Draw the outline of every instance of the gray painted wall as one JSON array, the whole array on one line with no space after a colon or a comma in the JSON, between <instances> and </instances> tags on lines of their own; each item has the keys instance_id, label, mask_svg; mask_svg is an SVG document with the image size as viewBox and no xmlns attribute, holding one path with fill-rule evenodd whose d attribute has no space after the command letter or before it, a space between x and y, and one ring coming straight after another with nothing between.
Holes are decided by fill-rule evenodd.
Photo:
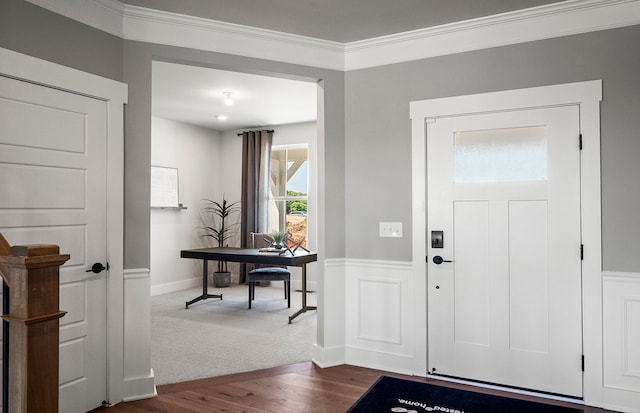
<instances>
[{"instance_id":1,"label":"gray painted wall","mask_svg":"<svg viewBox=\"0 0 640 413\"><path fill-rule=\"evenodd\" d=\"M222 54L136 42L126 41L20 0L1 0L0 5L0 46L12 50L127 83L129 87L129 102L125 109L125 219L124 234L125 268L148 268L150 264L150 230L149 195L151 132L151 61L155 59L277 76L313 81L323 80L325 101L326 134L325 147L327 162L325 181L328 188L325 198L318 201L324 203L327 217L327 245L325 251L327 257L343 257L345 248L344 223L344 76L342 72Z\"/></svg>"},{"instance_id":2,"label":"gray painted wall","mask_svg":"<svg viewBox=\"0 0 640 413\"><path fill-rule=\"evenodd\" d=\"M345 80L346 216L347 257L411 261L411 182L409 101L598 79L603 79L603 100L601 108L603 268L609 271L640 271L640 161L640 26L624 28L515 45L348 72ZM378 221L404 221L404 239L377 238Z\"/></svg>"},{"instance_id":3,"label":"gray painted wall","mask_svg":"<svg viewBox=\"0 0 640 413\"><path fill-rule=\"evenodd\" d=\"M1 0L0 5L0 46L128 83L130 94L125 116L125 268L149 267L149 180L151 113L151 60L158 59L256 73L324 81L326 126L325 159L325 198L318 201L325 205L325 220L326 258L341 257L411 261L411 190L409 101L431 98L598 79L603 79L602 126L602 186L603 266L604 270L640 272L640 216L637 212L640 202L640 96L640 26L636 26L441 57L343 73L335 71L236 56L122 40L20 0ZM403 221L404 239L386 239L378 237L378 221Z\"/></svg>"},{"instance_id":4,"label":"gray painted wall","mask_svg":"<svg viewBox=\"0 0 640 413\"><path fill-rule=\"evenodd\" d=\"M122 52L123 40L117 37L51 12L23 0L0 0L0 47L8 49L81 70L118 81L122 81L122 67L123 57Z\"/></svg>"}]
</instances>

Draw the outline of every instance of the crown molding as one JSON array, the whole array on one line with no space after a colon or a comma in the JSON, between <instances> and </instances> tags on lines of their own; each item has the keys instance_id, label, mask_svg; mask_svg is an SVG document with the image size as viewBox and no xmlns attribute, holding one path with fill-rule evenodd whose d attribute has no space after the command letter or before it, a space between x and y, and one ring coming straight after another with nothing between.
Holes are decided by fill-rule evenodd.
<instances>
[{"instance_id":1,"label":"crown molding","mask_svg":"<svg viewBox=\"0 0 640 413\"><path fill-rule=\"evenodd\" d=\"M346 71L459 53L533 41L640 24L640 0L569 0L564 2L444 25L349 43L345 44L345 67Z\"/></svg>"},{"instance_id":2,"label":"crown molding","mask_svg":"<svg viewBox=\"0 0 640 413\"><path fill-rule=\"evenodd\" d=\"M124 18L124 37L129 40L142 41L167 45L185 47L214 52L226 53L303 65L315 66L342 71L344 67L344 47L342 43L323 40L275 31L155 10L125 5Z\"/></svg>"},{"instance_id":3,"label":"crown molding","mask_svg":"<svg viewBox=\"0 0 640 413\"><path fill-rule=\"evenodd\" d=\"M26 0L34 4L125 39L224 53L343 71L348 71L489 48L640 24L640 0L574 0L429 28L417 30L348 43L333 42L308 37L149 9L125 5L116 0Z\"/></svg>"}]
</instances>

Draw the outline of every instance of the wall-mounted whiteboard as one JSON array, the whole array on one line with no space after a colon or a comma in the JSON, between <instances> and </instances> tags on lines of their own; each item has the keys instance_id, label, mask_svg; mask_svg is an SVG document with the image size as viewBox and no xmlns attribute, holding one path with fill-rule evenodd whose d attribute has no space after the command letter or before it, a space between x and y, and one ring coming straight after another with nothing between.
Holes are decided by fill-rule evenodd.
<instances>
[{"instance_id":1,"label":"wall-mounted whiteboard","mask_svg":"<svg viewBox=\"0 0 640 413\"><path fill-rule=\"evenodd\" d=\"M178 169L169 167L151 166L151 207L179 207L178 176Z\"/></svg>"}]
</instances>

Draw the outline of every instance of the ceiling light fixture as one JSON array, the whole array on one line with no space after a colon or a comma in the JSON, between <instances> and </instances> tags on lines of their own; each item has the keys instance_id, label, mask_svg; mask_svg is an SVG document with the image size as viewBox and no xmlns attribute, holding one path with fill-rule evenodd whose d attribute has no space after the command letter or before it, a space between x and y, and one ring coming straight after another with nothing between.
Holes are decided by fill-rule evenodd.
<instances>
[{"instance_id":1,"label":"ceiling light fixture","mask_svg":"<svg viewBox=\"0 0 640 413\"><path fill-rule=\"evenodd\" d=\"M217 120L223 121L228 119L228 116L226 115L220 114L215 116Z\"/></svg>"},{"instance_id":2,"label":"ceiling light fixture","mask_svg":"<svg viewBox=\"0 0 640 413\"><path fill-rule=\"evenodd\" d=\"M223 94L225 97L224 103L226 106L230 106L233 105L233 101L231 97L233 93L231 92L223 92Z\"/></svg>"}]
</instances>

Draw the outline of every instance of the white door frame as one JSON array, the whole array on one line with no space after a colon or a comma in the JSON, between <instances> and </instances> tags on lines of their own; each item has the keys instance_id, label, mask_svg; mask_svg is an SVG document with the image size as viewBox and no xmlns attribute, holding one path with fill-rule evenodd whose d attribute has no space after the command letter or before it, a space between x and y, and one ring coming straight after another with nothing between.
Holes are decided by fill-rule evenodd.
<instances>
[{"instance_id":1,"label":"white door frame","mask_svg":"<svg viewBox=\"0 0 640 413\"><path fill-rule=\"evenodd\" d=\"M582 237L584 248L584 259L582 263L583 347L585 359L584 386L584 403L600 407L603 403L602 313L601 254L600 130L600 102L602 98L602 80L591 81L426 100L410 102L410 116L412 124L412 222L413 229L412 250L415 287L414 292L416 323L414 327L415 375L427 376L427 274L426 253L427 249L426 194L426 149L426 122L434 118L500 111L569 105L578 105L580 112L580 128L583 144L581 155L581 189Z\"/></svg>"},{"instance_id":2,"label":"white door frame","mask_svg":"<svg viewBox=\"0 0 640 413\"><path fill-rule=\"evenodd\" d=\"M124 120L123 116L124 106L127 102L128 88L126 84L12 51L0 47L0 73L17 79L103 100L107 106L107 257L109 269L107 279L107 400L114 402L121 401L123 397L124 324L123 305L123 222L124 212L123 205L124 171ZM56 240L48 240L54 244Z\"/></svg>"}]
</instances>

